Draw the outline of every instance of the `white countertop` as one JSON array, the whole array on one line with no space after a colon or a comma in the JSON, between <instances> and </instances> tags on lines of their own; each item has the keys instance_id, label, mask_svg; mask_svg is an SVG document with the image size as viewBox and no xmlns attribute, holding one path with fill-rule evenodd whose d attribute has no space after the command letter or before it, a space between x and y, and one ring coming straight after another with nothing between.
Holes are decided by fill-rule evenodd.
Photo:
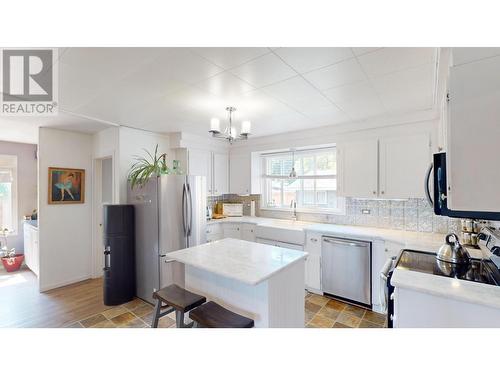
<instances>
[{"instance_id":1,"label":"white countertop","mask_svg":"<svg viewBox=\"0 0 500 375\"><path fill-rule=\"evenodd\" d=\"M242 216L244 217L229 217L224 219L212 220L207 224L226 223L245 223L290 230L299 231L310 231L328 235L340 236L351 239L363 239L372 241L376 240L389 241L401 244L405 248L428 251L436 251L444 242L445 234L405 231L371 227L342 225L317 223L302 221L284 220L260 217Z\"/></svg>"},{"instance_id":2,"label":"white countertop","mask_svg":"<svg viewBox=\"0 0 500 375\"><path fill-rule=\"evenodd\" d=\"M175 260L181 263L201 269L251 285L255 285L271 277L296 262L307 257L308 253L304 252L236 239L228 238L185 249L172 252L167 254L167 258Z\"/></svg>"},{"instance_id":3,"label":"white countertop","mask_svg":"<svg viewBox=\"0 0 500 375\"><path fill-rule=\"evenodd\" d=\"M413 290L437 296L490 307L500 309L500 287L486 284L446 277L433 275L409 270L396 269L391 278L391 284L396 287Z\"/></svg>"}]
</instances>

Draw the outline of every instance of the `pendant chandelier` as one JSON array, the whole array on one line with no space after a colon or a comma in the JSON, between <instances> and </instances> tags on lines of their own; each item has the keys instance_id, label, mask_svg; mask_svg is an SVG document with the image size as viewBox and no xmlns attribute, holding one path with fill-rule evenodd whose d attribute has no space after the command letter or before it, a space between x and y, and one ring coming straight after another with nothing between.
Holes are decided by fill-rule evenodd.
<instances>
[{"instance_id":1,"label":"pendant chandelier","mask_svg":"<svg viewBox=\"0 0 500 375\"><path fill-rule=\"evenodd\" d=\"M228 125L222 133L221 131L219 118L212 118L211 120L209 133L211 133L213 137L217 138L226 139L232 144L234 141L241 140L247 140L249 135L251 134L251 121L243 121L241 124L241 130L239 135L238 135L235 127L233 127L232 120L232 113L236 111L236 107L227 107L225 111L228 111L229 116Z\"/></svg>"}]
</instances>

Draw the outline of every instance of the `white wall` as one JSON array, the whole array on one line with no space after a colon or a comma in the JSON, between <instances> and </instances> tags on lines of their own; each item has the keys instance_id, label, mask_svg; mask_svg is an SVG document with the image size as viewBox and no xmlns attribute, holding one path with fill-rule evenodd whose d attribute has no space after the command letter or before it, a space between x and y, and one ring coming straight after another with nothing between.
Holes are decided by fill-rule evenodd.
<instances>
[{"instance_id":1,"label":"white wall","mask_svg":"<svg viewBox=\"0 0 500 375\"><path fill-rule=\"evenodd\" d=\"M31 214L33 210L37 208L37 167L36 152L37 146L32 144L8 142L0 141L0 154L5 155L17 155L17 235L8 237L8 243L9 247L14 247L17 253L24 253L23 228L23 216Z\"/></svg>"},{"instance_id":2,"label":"white wall","mask_svg":"<svg viewBox=\"0 0 500 375\"><path fill-rule=\"evenodd\" d=\"M92 245L92 234L91 230L92 216L92 164L93 140L91 135L45 128L40 128L39 139L39 227L40 270L39 281L41 291L47 290L86 279L91 277ZM83 169L86 171L85 186L85 204L48 205L48 167L63 167Z\"/></svg>"},{"instance_id":3,"label":"white wall","mask_svg":"<svg viewBox=\"0 0 500 375\"><path fill-rule=\"evenodd\" d=\"M171 168L172 161L175 157L175 153L170 148L170 141L169 136L151 132L124 127L119 127L119 180L119 202L123 204L127 202L127 178L129 170L134 161L134 156L146 156L144 149L148 150L153 155L155 148L158 144L158 154L167 153L167 158L168 164Z\"/></svg>"}]
</instances>

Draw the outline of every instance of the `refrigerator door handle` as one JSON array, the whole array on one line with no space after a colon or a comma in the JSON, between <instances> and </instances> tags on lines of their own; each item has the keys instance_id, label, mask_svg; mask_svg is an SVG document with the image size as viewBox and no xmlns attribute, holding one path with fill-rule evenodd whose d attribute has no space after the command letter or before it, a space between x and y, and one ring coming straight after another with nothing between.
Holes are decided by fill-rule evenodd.
<instances>
[{"instance_id":1,"label":"refrigerator door handle","mask_svg":"<svg viewBox=\"0 0 500 375\"><path fill-rule=\"evenodd\" d=\"M190 185L191 184L187 183L188 203L189 218L188 219L188 230L187 235L189 236L191 235L193 216L193 210L192 197Z\"/></svg>"},{"instance_id":2,"label":"refrigerator door handle","mask_svg":"<svg viewBox=\"0 0 500 375\"><path fill-rule=\"evenodd\" d=\"M187 233L187 227L186 216L187 212L186 207L186 184L183 184L182 199L182 219L184 235L188 234Z\"/></svg>"},{"instance_id":3,"label":"refrigerator door handle","mask_svg":"<svg viewBox=\"0 0 500 375\"><path fill-rule=\"evenodd\" d=\"M104 253L105 258L104 259L104 266L105 270L109 269L111 265L110 260L110 255L111 251L110 246L106 246Z\"/></svg>"}]
</instances>

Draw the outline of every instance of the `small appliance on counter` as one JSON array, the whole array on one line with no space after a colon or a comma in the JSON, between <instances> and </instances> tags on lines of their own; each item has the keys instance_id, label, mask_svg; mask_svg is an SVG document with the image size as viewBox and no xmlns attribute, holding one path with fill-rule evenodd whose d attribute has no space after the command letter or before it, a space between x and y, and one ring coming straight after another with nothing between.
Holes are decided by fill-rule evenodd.
<instances>
[{"instance_id":1,"label":"small appliance on counter","mask_svg":"<svg viewBox=\"0 0 500 375\"><path fill-rule=\"evenodd\" d=\"M470 258L468 262L464 260L468 255L464 255L465 249L459 250L457 244L450 241L454 235L457 243L458 239L456 235L451 234L446 237L447 243L440 250L439 254L443 256L442 259L461 259L461 261L456 263L441 260L435 253L406 249L404 248L396 260L392 261L392 265L381 272L381 278L386 281L387 292L386 299L388 322L388 327L392 329L393 325L392 319L394 312L394 302L390 295L394 292L394 288L391 284L391 278L395 269L401 269L424 273L432 275L492 285L500 287L500 231L495 230L488 228L483 228L478 236L478 243L483 255L483 259ZM455 254L454 256L446 257L450 252ZM448 244L452 249L447 248Z\"/></svg>"},{"instance_id":2,"label":"small appliance on counter","mask_svg":"<svg viewBox=\"0 0 500 375\"><path fill-rule=\"evenodd\" d=\"M243 215L243 204L239 203L223 203L222 206L222 213L224 216L231 217L242 217Z\"/></svg>"},{"instance_id":3,"label":"small appliance on counter","mask_svg":"<svg viewBox=\"0 0 500 375\"><path fill-rule=\"evenodd\" d=\"M104 300L104 304L108 306L119 305L132 300L135 296L136 292L135 252L135 220L134 207L131 205L104 205L104 212L104 280L103 288Z\"/></svg>"}]
</instances>

